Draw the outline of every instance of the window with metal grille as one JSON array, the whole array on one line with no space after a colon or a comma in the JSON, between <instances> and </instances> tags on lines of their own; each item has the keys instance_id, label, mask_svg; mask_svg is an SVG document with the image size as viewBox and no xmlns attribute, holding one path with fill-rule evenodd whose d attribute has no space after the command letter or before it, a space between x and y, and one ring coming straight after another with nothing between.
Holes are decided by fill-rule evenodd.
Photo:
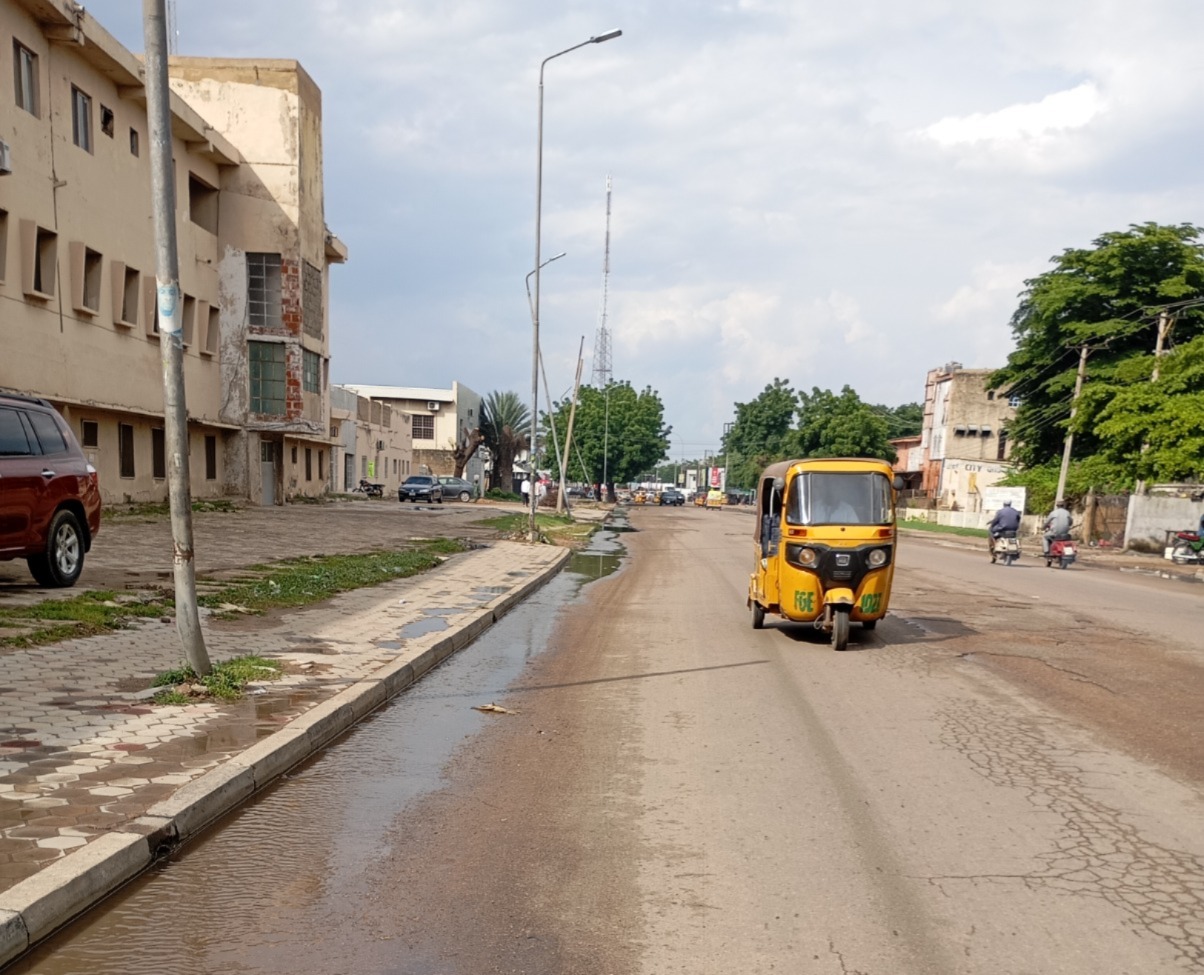
<instances>
[{"instance_id":1,"label":"window with metal grille","mask_svg":"<svg viewBox=\"0 0 1204 975\"><path fill-rule=\"evenodd\" d=\"M284 344L252 341L248 343L251 399L250 408L253 413L276 415L285 415L286 392L285 375L285 349Z\"/></svg>"},{"instance_id":2,"label":"window with metal grille","mask_svg":"<svg viewBox=\"0 0 1204 975\"><path fill-rule=\"evenodd\" d=\"M415 440L433 440L435 435L434 430L434 416L414 415L412 421L412 438Z\"/></svg>"},{"instance_id":3,"label":"window with metal grille","mask_svg":"<svg viewBox=\"0 0 1204 975\"><path fill-rule=\"evenodd\" d=\"M303 390L307 392L320 393L321 389L320 379L321 371L321 358L319 354L303 349Z\"/></svg>"},{"instance_id":4,"label":"window with metal grille","mask_svg":"<svg viewBox=\"0 0 1204 975\"><path fill-rule=\"evenodd\" d=\"M277 253L246 253L248 280L248 322L253 326L272 328L280 328L282 323L281 272L281 256Z\"/></svg>"},{"instance_id":5,"label":"window with metal grille","mask_svg":"<svg viewBox=\"0 0 1204 975\"><path fill-rule=\"evenodd\" d=\"M72 115L73 137L74 144L89 152L93 152L92 121L92 101L91 96L72 85Z\"/></svg>"},{"instance_id":6,"label":"window with metal grille","mask_svg":"<svg viewBox=\"0 0 1204 975\"><path fill-rule=\"evenodd\" d=\"M135 478L134 429L132 425L124 424L118 424L119 476L123 478Z\"/></svg>"},{"instance_id":7,"label":"window with metal grille","mask_svg":"<svg viewBox=\"0 0 1204 975\"><path fill-rule=\"evenodd\" d=\"M14 55L14 74L16 105L35 116L39 117L38 56L15 39L13 43Z\"/></svg>"},{"instance_id":8,"label":"window with metal grille","mask_svg":"<svg viewBox=\"0 0 1204 975\"><path fill-rule=\"evenodd\" d=\"M324 313L323 302L323 286L321 269L305 261L302 266L302 321L305 334L318 338L322 338Z\"/></svg>"}]
</instances>

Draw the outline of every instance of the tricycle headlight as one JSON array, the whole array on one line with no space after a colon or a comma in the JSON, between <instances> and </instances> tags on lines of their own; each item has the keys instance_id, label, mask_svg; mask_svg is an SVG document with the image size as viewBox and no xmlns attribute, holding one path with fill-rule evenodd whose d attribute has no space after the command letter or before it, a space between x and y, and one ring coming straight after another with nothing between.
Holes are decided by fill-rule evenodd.
<instances>
[{"instance_id":1,"label":"tricycle headlight","mask_svg":"<svg viewBox=\"0 0 1204 975\"><path fill-rule=\"evenodd\" d=\"M797 558L800 565L808 567L814 566L817 561L817 554L814 549L803 547L798 550Z\"/></svg>"},{"instance_id":2,"label":"tricycle headlight","mask_svg":"<svg viewBox=\"0 0 1204 975\"><path fill-rule=\"evenodd\" d=\"M868 555L868 565L872 568L878 568L886 564L887 558L886 550L879 548L871 551Z\"/></svg>"}]
</instances>

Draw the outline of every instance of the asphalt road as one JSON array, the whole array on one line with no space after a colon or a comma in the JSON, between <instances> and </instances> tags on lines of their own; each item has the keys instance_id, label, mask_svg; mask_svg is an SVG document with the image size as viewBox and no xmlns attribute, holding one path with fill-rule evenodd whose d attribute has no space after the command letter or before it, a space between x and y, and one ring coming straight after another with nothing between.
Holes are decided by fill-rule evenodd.
<instances>
[{"instance_id":1,"label":"asphalt road","mask_svg":"<svg viewBox=\"0 0 1204 975\"><path fill-rule=\"evenodd\" d=\"M239 910L219 923L242 972L384 972L411 975L643 975L782 972L833 975L1109 975L1204 972L1204 705L1199 587L1091 568L993 567L979 550L909 538L902 543L891 615L873 634L854 630L849 651L839 654L812 628L773 626L754 632L744 604L752 545L748 519L737 512L647 508L634 510L625 569L556 604L535 602L503 635L526 663L505 687L454 685L427 695L455 710L485 695L508 710L463 739L442 766L433 791L370 817L340 789L326 799L281 785L272 799L304 812L302 844L358 851L315 875L281 829L266 851L236 844L217 859L253 861L254 879L238 886ZM155 922L152 902L127 921L171 932L165 955L201 972L187 948L213 936L215 920L200 905ZM462 656L481 665L515 652L487 641ZM379 751L358 773L390 792ZM342 772L354 772L353 741L329 753ZM254 952L239 951L239 935L252 929L267 937ZM190 870L188 854L168 871Z\"/></svg>"}]
</instances>

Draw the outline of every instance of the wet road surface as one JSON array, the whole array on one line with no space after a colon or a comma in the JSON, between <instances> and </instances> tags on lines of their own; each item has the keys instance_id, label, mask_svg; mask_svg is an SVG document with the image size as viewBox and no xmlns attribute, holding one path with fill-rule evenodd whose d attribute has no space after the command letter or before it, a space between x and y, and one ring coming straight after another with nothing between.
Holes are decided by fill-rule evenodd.
<instances>
[{"instance_id":1,"label":"wet road surface","mask_svg":"<svg viewBox=\"0 0 1204 975\"><path fill-rule=\"evenodd\" d=\"M653 509L633 512L626 567L577 593L567 574L321 757L16 971L321 973L662 975L675 972L968 975L1204 972L1204 769L1200 766L1203 688L1199 588L1083 569L1063 572L990 566L980 554L920 541L902 546L891 615L873 634L854 629L849 653L837 653L810 627L752 628L744 605L751 541L740 513ZM488 702L513 712L483 716L471 706Z\"/></svg>"}]
</instances>

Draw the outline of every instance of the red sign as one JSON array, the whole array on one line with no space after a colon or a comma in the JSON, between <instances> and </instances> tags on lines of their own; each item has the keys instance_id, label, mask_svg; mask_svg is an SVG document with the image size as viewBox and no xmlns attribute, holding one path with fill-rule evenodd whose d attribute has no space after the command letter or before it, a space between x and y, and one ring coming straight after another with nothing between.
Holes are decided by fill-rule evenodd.
<instances>
[{"instance_id":1,"label":"red sign","mask_svg":"<svg viewBox=\"0 0 1204 975\"><path fill-rule=\"evenodd\" d=\"M721 483L720 474L720 468L716 467L710 467L710 486L713 488L719 488Z\"/></svg>"}]
</instances>

